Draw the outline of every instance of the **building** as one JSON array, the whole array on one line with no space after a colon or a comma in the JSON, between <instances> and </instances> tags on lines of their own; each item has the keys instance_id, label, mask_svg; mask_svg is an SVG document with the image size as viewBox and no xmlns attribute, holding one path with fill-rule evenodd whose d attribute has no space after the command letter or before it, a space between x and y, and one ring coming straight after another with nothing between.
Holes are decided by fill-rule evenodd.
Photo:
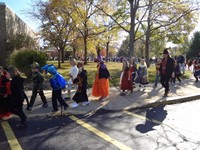
<instances>
[{"instance_id":1,"label":"building","mask_svg":"<svg viewBox=\"0 0 200 150\"><path fill-rule=\"evenodd\" d=\"M33 30L21 19L4 3L0 2L0 55L0 65L5 65L7 64L7 60L9 56L12 51L12 50L9 46L9 41L12 36L16 34L22 34L24 33L32 37L36 36L35 35Z\"/></svg>"}]
</instances>

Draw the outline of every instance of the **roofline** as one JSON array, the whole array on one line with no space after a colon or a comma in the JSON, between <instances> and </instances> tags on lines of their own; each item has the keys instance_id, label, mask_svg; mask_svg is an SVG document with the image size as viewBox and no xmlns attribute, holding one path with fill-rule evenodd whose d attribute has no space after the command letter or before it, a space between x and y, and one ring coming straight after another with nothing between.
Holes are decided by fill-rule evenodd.
<instances>
[{"instance_id":1,"label":"roofline","mask_svg":"<svg viewBox=\"0 0 200 150\"><path fill-rule=\"evenodd\" d=\"M3 2L0 2L0 5L5 6L7 5Z\"/></svg>"}]
</instances>

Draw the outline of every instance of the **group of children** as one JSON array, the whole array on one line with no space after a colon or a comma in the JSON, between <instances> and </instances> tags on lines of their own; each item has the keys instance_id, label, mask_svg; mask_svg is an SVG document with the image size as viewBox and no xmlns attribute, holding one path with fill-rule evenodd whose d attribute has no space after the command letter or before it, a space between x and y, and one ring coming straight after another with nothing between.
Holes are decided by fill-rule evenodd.
<instances>
[{"instance_id":1,"label":"group of children","mask_svg":"<svg viewBox=\"0 0 200 150\"><path fill-rule=\"evenodd\" d=\"M21 118L21 123L20 127L22 128L26 127L26 117L23 111L23 102L25 98L27 102L27 110L31 111L33 107L37 94L39 94L43 103L42 107L44 108L48 107L48 103L43 90L43 86L44 78L40 71L51 74L51 77L49 81L52 88L52 105L53 109L52 112L58 112L58 107L57 100L65 111L69 107L74 108L80 105L88 105L89 103L87 93L87 72L84 68L82 63L77 63L75 59L73 59L69 62L71 66L69 74L69 79L70 80L66 81L63 76L59 73L54 65L46 65L42 67L36 62L31 65L33 86L31 98L29 102L24 90L23 84L24 80L20 75L19 71L15 67L5 68L0 67L0 118L6 117L13 113L17 115ZM120 77L119 85L120 89L120 95L124 97L126 90L132 93L134 87L139 86L139 88L144 87L148 84L148 75L147 66L144 59L140 59L139 63L138 68L133 59L129 61L123 58L123 62L122 71ZM96 60L97 64L97 70L94 81L92 89L92 95L99 98L98 100L102 101L108 96L109 92L109 84L110 74L101 57ZM175 83L177 78L181 84L181 74L180 67L176 60L174 60L174 74L172 75L171 82ZM194 63L194 75L197 82L200 75L200 63L198 59ZM159 79L159 74L162 57L156 61L156 75L155 85L156 87ZM76 91L71 99L71 92L73 86ZM67 97L63 98L62 95L62 90L67 92ZM73 99L73 102L68 105L65 100Z\"/></svg>"},{"instance_id":2,"label":"group of children","mask_svg":"<svg viewBox=\"0 0 200 150\"><path fill-rule=\"evenodd\" d=\"M52 112L58 112L58 107L57 100L65 111L68 107L75 108L80 104L84 106L89 104L87 93L87 72L84 68L82 63L77 63L75 59L72 59L70 62L71 66L69 74L69 79L67 82L65 79L57 70L55 66L51 64L49 66L48 64L42 67L36 62L30 65L32 72L32 81L33 85L31 98L29 102L27 97L25 93L23 84L24 80L20 75L19 71L15 67L11 67L7 70L6 70L0 66L0 118L4 118L10 116L11 113L18 115L21 119L21 123L20 128L26 128L26 117L23 111L23 102L25 98L27 102L27 110L30 111L33 109L34 103L38 93L39 94L43 103L42 107L44 108L48 107L48 103L43 90L44 84L43 86L44 78L40 71L42 71L47 74L48 72L51 76L49 81L52 89L52 105L53 109ZM92 90L92 95L99 98L99 100L104 100L108 96L109 92L109 82L110 74L107 68L102 59L97 59L97 70L95 79ZM65 98L62 97L62 90L67 91L67 97ZM71 99L71 92L73 86L76 91ZM72 98L73 102L68 105L64 100L71 100Z\"/></svg>"},{"instance_id":3,"label":"group of children","mask_svg":"<svg viewBox=\"0 0 200 150\"><path fill-rule=\"evenodd\" d=\"M147 66L143 58L140 59L140 62L138 68L134 61L134 58L132 58L129 63L126 59L123 59L122 73L121 71L119 86L121 91L120 95L123 96L125 95L125 92L126 90L131 92L132 94L134 87L139 86L140 90L144 90L145 87L148 83L148 77Z\"/></svg>"}]
</instances>

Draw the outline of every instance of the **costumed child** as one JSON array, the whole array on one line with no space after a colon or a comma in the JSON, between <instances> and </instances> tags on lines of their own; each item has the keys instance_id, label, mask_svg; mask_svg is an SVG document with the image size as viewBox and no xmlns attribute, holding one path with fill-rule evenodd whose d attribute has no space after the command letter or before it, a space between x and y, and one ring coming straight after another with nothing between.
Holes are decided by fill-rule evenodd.
<instances>
[{"instance_id":1,"label":"costumed child","mask_svg":"<svg viewBox=\"0 0 200 150\"><path fill-rule=\"evenodd\" d=\"M77 68L78 66L79 72L79 73L76 79L74 79L74 85L75 83L78 87L75 94L72 99L76 102L74 102L69 106L73 108L74 108L78 106L79 104L84 105L84 106L89 104L87 93L87 72L88 71L84 70L83 65L82 63L78 63Z\"/></svg>"},{"instance_id":2,"label":"costumed child","mask_svg":"<svg viewBox=\"0 0 200 150\"><path fill-rule=\"evenodd\" d=\"M62 90L66 91L66 87L67 83L63 76L58 73L56 68L55 66L51 64L52 65L46 65L40 69L46 72L44 73L49 73L51 74L50 83L50 84L52 88L52 104L53 108L52 112L56 112L58 111L57 100L58 100L61 105L62 105L65 111L68 107L68 104L66 104L62 97Z\"/></svg>"},{"instance_id":3,"label":"costumed child","mask_svg":"<svg viewBox=\"0 0 200 150\"><path fill-rule=\"evenodd\" d=\"M181 78L180 80L181 74L181 73L179 65L175 59L174 64L174 76L172 78L172 84L173 82L175 85L176 79L177 78L179 82L179 86L181 83Z\"/></svg>"},{"instance_id":4,"label":"costumed child","mask_svg":"<svg viewBox=\"0 0 200 150\"><path fill-rule=\"evenodd\" d=\"M197 83L198 81L198 80L200 77L200 63L199 59L194 60L194 64L193 62L194 68L193 67L194 72L194 76L196 80Z\"/></svg>"},{"instance_id":5,"label":"costumed child","mask_svg":"<svg viewBox=\"0 0 200 150\"><path fill-rule=\"evenodd\" d=\"M0 66L0 119L2 118L6 118L10 116L12 114L9 111L9 101L8 101L10 97L10 81L7 73L5 72L4 71L3 67Z\"/></svg>"},{"instance_id":6,"label":"costumed child","mask_svg":"<svg viewBox=\"0 0 200 150\"><path fill-rule=\"evenodd\" d=\"M137 71L137 65L135 63L134 58L131 58L129 66L132 77L132 80L134 86L135 84L135 79Z\"/></svg>"},{"instance_id":7,"label":"costumed child","mask_svg":"<svg viewBox=\"0 0 200 150\"><path fill-rule=\"evenodd\" d=\"M98 51L98 59L96 60L97 64L97 71L95 77L95 78L92 89L92 95L95 97L101 97L97 100L103 100L108 96L109 92L109 82L110 74L105 64L104 63L100 54L100 51Z\"/></svg>"},{"instance_id":8,"label":"costumed child","mask_svg":"<svg viewBox=\"0 0 200 150\"><path fill-rule=\"evenodd\" d=\"M146 85L148 84L148 77L147 66L144 60L145 59L140 59L140 63L137 73L136 83L139 83L139 89L140 91L145 90Z\"/></svg>"},{"instance_id":9,"label":"costumed child","mask_svg":"<svg viewBox=\"0 0 200 150\"><path fill-rule=\"evenodd\" d=\"M33 106L38 93L39 93L40 96L43 103L42 107L44 108L48 107L48 104L45 96L43 90L43 85L44 79L43 75L39 72L39 67L40 67L38 63L36 62L34 62L31 66L32 74L33 86L32 95L30 100L30 104L28 108L26 109L30 111L31 111Z\"/></svg>"},{"instance_id":10,"label":"costumed child","mask_svg":"<svg viewBox=\"0 0 200 150\"><path fill-rule=\"evenodd\" d=\"M11 100L11 105L10 112L19 116L21 120L21 124L18 126L20 130L27 127L26 121L26 117L23 111L24 92L24 88L23 84L24 80L20 75L20 74L17 68L13 67L9 67L8 71L9 69L10 76L12 79L10 83Z\"/></svg>"},{"instance_id":11,"label":"costumed child","mask_svg":"<svg viewBox=\"0 0 200 150\"><path fill-rule=\"evenodd\" d=\"M155 85L154 86L156 87L158 83L160 77L160 73L159 69L160 71L160 66L162 62L162 58L159 58L156 62L156 76Z\"/></svg>"},{"instance_id":12,"label":"costumed child","mask_svg":"<svg viewBox=\"0 0 200 150\"><path fill-rule=\"evenodd\" d=\"M133 85L131 71L130 72L128 61L124 59L123 61L123 65L121 74L120 78L120 82L119 84L121 92L120 95L123 96L125 95L125 90L127 90L131 91L132 94L133 90Z\"/></svg>"},{"instance_id":13,"label":"costumed child","mask_svg":"<svg viewBox=\"0 0 200 150\"><path fill-rule=\"evenodd\" d=\"M77 63L75 59L72 59L70 62L71 67L70 70L69 75L70 79L68 81L68 90L67 97L64 99L69 100L71 99L71 92L73 84L73 79L74 81L75 77L76 79L79 71L77 67ZM77 88L76 85L75 88Z\"/></svg>"}]
</instances>

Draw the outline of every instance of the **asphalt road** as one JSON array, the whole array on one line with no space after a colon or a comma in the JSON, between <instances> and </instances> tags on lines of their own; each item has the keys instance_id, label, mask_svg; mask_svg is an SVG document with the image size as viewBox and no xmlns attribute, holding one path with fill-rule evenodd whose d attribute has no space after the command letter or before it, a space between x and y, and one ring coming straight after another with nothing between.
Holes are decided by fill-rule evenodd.
<instances>
[{"instance_id":1,"label":"asphalt road","mask_svg":"<svg viewBox=\"0 0 200 150\"><path fill-rule=\"evenodd\" d=\"M53 118L51 117L38 117L28 118L28 128L24 130L17 130L16 125L19 121L19 119L15 118L9 120L8 123L1 121L0 130L0 150L55 150L116 150L121 149L126 150L130 149L137 150L200 150L200 123L199 119L200 109L200 100L196 101L173 105L155 107L153 108L143 109L132 111L126 111L114 113L101 110L88 118L84 116L65 116ZM10 125L11 129L8 128Z\"/></svg>"}]
</instances>

